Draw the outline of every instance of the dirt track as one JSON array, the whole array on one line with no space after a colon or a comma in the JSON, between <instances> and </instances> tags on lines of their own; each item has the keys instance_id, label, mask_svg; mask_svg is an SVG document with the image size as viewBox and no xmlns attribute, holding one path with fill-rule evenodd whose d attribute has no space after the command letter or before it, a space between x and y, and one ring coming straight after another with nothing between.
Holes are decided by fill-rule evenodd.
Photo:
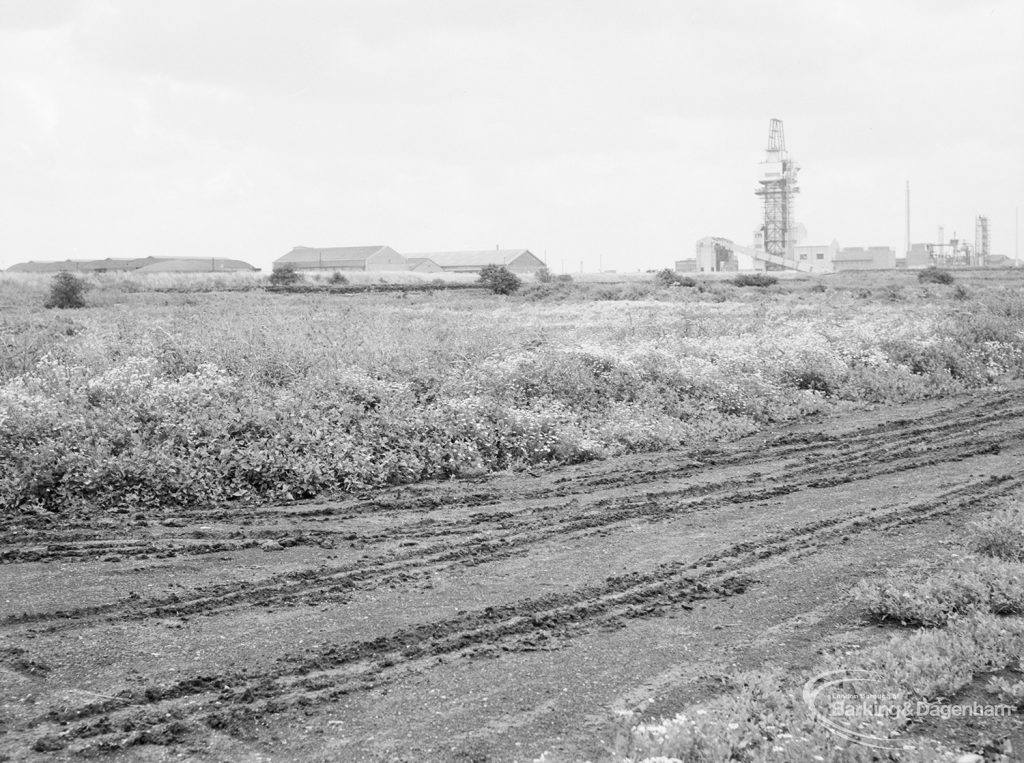
<instances>
[{"instance_id":1,"label":"dirt track","mask_svg":"<svg viewBox=\"0 0 1024 763\"><path fill-rule=\"evenodd\" d=\"M353 500L175 514L125 514L55 525L38 516L4 518L0 548L0 759L49 758L83 752L118 758L410 760L529 760L549 748L576 760L599 755L616 733L615 713L670 714L683 702L714 693L721 671L770 664L790 668L812 664L820 651L870 639L872 631L840 597L859 577L940 548L974 511L1021 493L1024 446L1024 390L1010 389L811 421L699 454L655 453L545 472L393 489ZM271 537L285 548L261 550Z\"/></svg>"}]
</instances>

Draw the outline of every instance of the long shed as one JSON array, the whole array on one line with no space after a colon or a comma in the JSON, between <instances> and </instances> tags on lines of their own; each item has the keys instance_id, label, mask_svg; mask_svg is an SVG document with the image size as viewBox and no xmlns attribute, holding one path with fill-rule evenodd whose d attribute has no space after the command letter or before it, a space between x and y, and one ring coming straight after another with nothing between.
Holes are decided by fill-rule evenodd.
<instances>
[{"instance_id":1,"label":"long shed","mask_svg":"<svg viewBox=\"0 0 1024 763\"><path fill-rule=\"evenodd\" d=\"M375 271L400 271L409 270L409 265L405 257L388 246L375 246L335 247L320 248L301 246L294 247L291 251L274 261L273 266L275 270L288 266L298 270Z\"/></svg>"},{"instance_id":2,"label":"long shed","mask_svg":"<svg viewBox=\"0 0 1024 763\"><path fill-rule=\"evenodd\" d=\"M478 272L487 265L506 266L511 272L534 273L545 266L544 262L527 249L495 249L466 251L417 253L409 257L416 259L423 258L431 260L447 272Z\"/></svg>"}]
</instances>

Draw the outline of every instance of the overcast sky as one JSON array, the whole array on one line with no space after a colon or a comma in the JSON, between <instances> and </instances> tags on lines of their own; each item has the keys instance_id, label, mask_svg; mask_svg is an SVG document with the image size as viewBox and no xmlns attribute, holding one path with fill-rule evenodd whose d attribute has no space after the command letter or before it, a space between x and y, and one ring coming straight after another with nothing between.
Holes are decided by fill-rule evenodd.
<instances>
[{"instance_id":1,"label":"overcast sky","mask_svg":"<svg viewBox=\"0 0 1024 763\"><path fill-rule=\"evenodd\" d=\"M904 181L911 181L913 240L935 241L939 224L973 242L975 214L990 216L994 252L1014 254L1014 209L1024 204L1024 3L1019 0L664 0L27 0L0 0L0 268L28 259L166 256L237 257L264 268L293 246L389 245L402 252L525 246L556 270L648 269L692 255L697 238L713 234L748 244L761 215L754 189L771 117L783 118L788 148L803 169L796 213L813 242L904 247Z\"/></svg>"}]
</instances>

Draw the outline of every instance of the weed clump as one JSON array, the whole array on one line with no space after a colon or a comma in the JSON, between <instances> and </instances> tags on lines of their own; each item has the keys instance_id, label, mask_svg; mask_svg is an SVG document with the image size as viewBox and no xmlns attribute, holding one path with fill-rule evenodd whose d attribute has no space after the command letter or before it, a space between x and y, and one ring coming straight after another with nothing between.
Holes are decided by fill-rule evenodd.
<instances>
[{"instance_id":1,"label":"weed clump","mask_svg":"<svg viewBox=\"0 0 1024 763\"><path fill-rule=\"evenodd\" d=\"M994 512L970 526L972 548L977 553L1011 562L1024 562L1024 505L1016 505Z\"/></svg>"},{"instance_id":2,"label":"weed clump","mask_svg":"<svg viewBox=\"0 0 1024 763\"><path fill-rule=\"evenodd\" d=\"M695 287L698 283L692 278L681 275L668 267L657 272L654 279L657 284L662 287L674 287L678 286L685 287Z\"/></svg>"},{"instance_id":3,"label":"weed clump","mask_svg":"<svg viewBox=\"0 0 1024 763\"><path fill-rule=\"evenodd\" d=\"M297 284L303 280L302 275L295 270L294 266L288 264L275 268L269 278L271 286L291 286Z\"/></svg>"},{"instance_id":4,"label":"weed clump","mask_svg":"<svg viewBox=\"0 0 1024 763\"><path fill-rule=\"evenodd\" d=\"M778 278L762 273L755 273L751 274L737 274L731 281L734 285L742 287L748 286L757 287L766 287L774 285L778 282Z\"/></svg>"},{"instance_id":5,"label":"weed clump","mask_svg":"<svg viewBox=\"0 0 1024 763\"><path fill-rule=\"evenodd\" d=\"M521 279L513 273L506 266L492 265L483 266L479 276L479 282L488 288L492 293L500 295L508 295L517 291L522 285Z\"/></svg>"},{"instance_id":6,"label":"weed clump","mask_svg":"<svg viewBox=\"0 0 1024 763\"><path fill-rule=\"evenodd\" d=\"M940 626L957 617L977 613L1004 615L1024 613L1024 582L1020 565L989 559L979 561L957 562L923 579L908 580L907 570L902 570L879 581L861 581L852 594L858 602L866 606L868 613L883 620L891 619L906 625Z\"/></svg>"},{"instance_id":7,"label":"weed clump","mask_svg":"<svg viewBox=\"0 0 1024 763\"><path fill-rule=\"evenodd\" d=\"M88 287L85 280L67 271L62 271L54 277L51 287L49 298L44 307L49 308L69 309L82 308L86 306L84 294Z\"/></svg>"},{"instance_id":8,"label":"weed clump","mask_svg":"<svg viewBox=\"0 0 1024 763\"><path fill-rule=\"evenodd\" d=\"M918 273L918 280L922 283L932 283L944 285L950 285L954 283L954 276L950 272L934 266L931 266Z\"/></svg>"}]
</instances>

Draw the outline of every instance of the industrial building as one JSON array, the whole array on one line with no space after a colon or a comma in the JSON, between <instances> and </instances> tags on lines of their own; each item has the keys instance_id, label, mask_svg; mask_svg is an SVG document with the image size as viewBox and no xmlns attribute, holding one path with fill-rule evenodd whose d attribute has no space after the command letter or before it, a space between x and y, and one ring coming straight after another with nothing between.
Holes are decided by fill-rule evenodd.
<instances>
[{"instance_id":1,"label":"industrial building","mask_svg":"<svg viewBox=\"0 0 1024 763\"><path fill-rule=\"evenodd\" d=\"M727 238L716 236L703 237L696 243L695 257L675 261L678 272L718 272L788 270L810 273L829 273L856 270L883 270L899 268L923 268L931 265L948 266L995 265L1008 260L991 254L989 219L984 216L976 217L974 246L954 236L948 243L928 244L910 244L909 182L907 186L907 250L900 258L891 246L841 247L835 239L830 244L810 245L805 243L806 229L795 218L795 197L799 193L798 178L800 167L788 152L781 119L770 119L766 156L760 164L755 194L761 201L761 222L753 232L751 246L738 244ZM940 227L938 241L945 240Z\"/></svg>"},{"instance_id":2,"label":"industrial building","mask_svg":"<svg viewBox=\"0 0 1024 763\"><path fill-rule=\"evenodd\" d=\"M446 272L478 272L484 267L490 265L503 266L516 273L534 273L545 266L544 262L526 249L496 249L490 250L418 253L409 257L416 259L423 258L431 260Z\"/></svg>"},{"instance_id":3,"label":"industrial building","mask_svg":"<svg viewBox=\"0 0 1024 763\"><path fill-rule=\"evenodd\" d=\"M97 260L31 261L15 264L8 268L6 272L28 272L41 273L66 271L77 272L129 272L142 273L165 272L222 272L255 271L259 269L241 260L222 258L191 258L151 257L141 258L108 258Z\"/></svg>"},{"instance_id":4,"label":"industrial building","mask_svg":"<svg viewBox=\"0 0 1024 763\"><path fill-rule=\"evenodd\" d=\"M317 248L296 245L291 251L275 260L273 264L274 271L288 265L296 271L313 270L350 271L403 271L410 270L406 258L387 245Z\"/></svg>"},{"instance_id":5,"label":"industrial building","mask_svg":"<svg viewBox=\"0 0 1024 763\"><path fill-rule=\"evenodd\" d=\"M883 270L896 268L896 252L892 247L880 246L871 246L867 247L849 247L840 249L833 262L833 272L839 272L853 270Z\"/></svg>"},{"instance_id":6,"label":"industrial building","mask_svg":"<svg viewBox=\"0 0 1024 763\"><path fill-rule=\"evenodd\" d=\"M442 272L445 270L433 260L427 257L407 257L406 259L409 265L409 270L413 272L420 272L437 273Z\"/></svg>"},{"instance_id":7,"label":"industrial building","mask_svg":"<svg viewBox=\"0 0 1024 763\"><path fill-rule=\"evenodd\" d=\"M489 264L503 266L516 273L534 273L545 265L542 261L526 249L504 249L418 253L406 256L387 246L373 246L317 248L298 246L273 262L273 269L289 266L298 271L311 270L350 271L407 271L429 273L455 272L460 273L476 273Z\"/></svg>"},{"instance_id":8,"label":"industrial building","mask_svg":"<svg viewBox=\"0 0 1024 763\"><path fill-rule=\"evenodd\" d=\"M987 216L978 215L975 219L975 234L973 244L957 236L956 232L946 241L943 226L938 227L936 243L913 243L909 245L906 257L906 268L919 268L931 266L950 267L989 266L1005 266L1013 261L1008 257L992 254L990 246L990 222ZM909 183L907 204L908 230L907 238L909 242Z\"/></svg>"}]
</instances>

